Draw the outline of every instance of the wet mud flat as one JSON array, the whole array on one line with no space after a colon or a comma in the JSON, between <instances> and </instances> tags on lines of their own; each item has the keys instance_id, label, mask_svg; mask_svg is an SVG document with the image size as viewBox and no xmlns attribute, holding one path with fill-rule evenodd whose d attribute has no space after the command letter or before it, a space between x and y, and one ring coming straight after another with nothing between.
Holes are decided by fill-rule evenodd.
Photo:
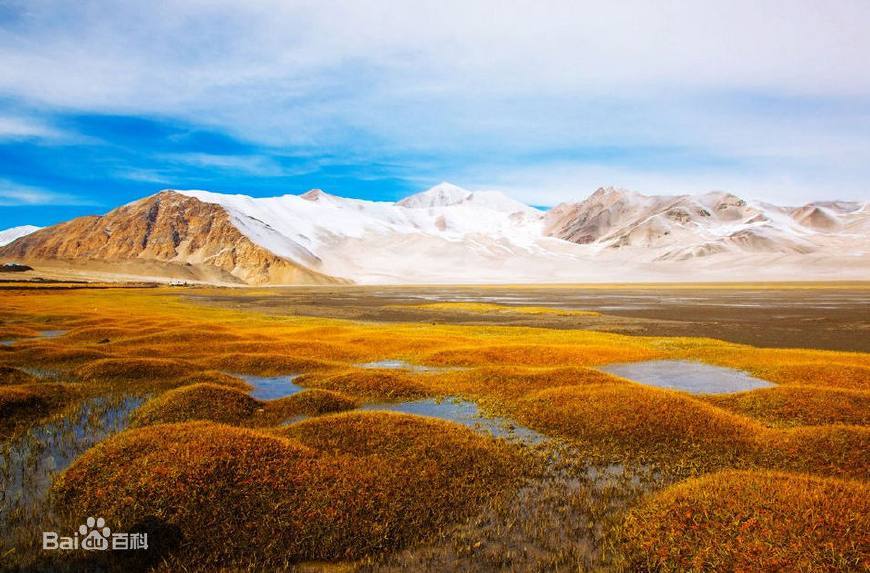
<instances>
[{"instance_id":1,"label":"wet mud flat","mask_svg":"<svg viewBox=\"0 0 870 573\"><path fill-rule=\"evenodd\" d=\"M243 289L211 289L186 295L192 301L260 312L385 322L426 322L436 324L496 324L562 329L584 329L634 335L707 337L762 347L870 351L870 283L839 285L835 283L809 284L794 283L781 285L658 285L584 286L358 287L308 287L247 290ZM443 302L496 304L511 307L532 306L546 308L600 312L597 316L547 314L473 313L461 309L432 311L425 308L426 304Z\"/></svg>"}]
</instances>

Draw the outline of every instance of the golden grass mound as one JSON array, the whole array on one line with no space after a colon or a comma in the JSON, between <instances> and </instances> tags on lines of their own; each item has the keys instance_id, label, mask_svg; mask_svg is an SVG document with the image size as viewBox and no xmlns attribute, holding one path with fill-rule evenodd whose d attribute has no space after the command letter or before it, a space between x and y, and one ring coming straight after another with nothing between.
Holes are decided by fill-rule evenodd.
<instances>
[{"instance_id":1,"label":"golden grass mound","mask_svg":"<svg viewBox=\"0 0 870 573\"><path fill-rule=\"evenodd\" d=\"M769 430L760 432L757 438L759 445L759 463L764 466L791 471L814 473L822 475L866 479L870 474L870 428L850 425L827 425L821 426L802 427L784 430Z\"/></svg>"},{"instance_id":2,"label":"golden grass mound","mask_svg":"<svg viewBox=\"0 0 870 573\"><path fill-rule=\"evenodd\" d=\"M518 402L518 418L526 425L549 434L578 440L622 454L673 453L696 451L707 454L731 455L751 447L755 429L744 419L679 393L632 384L618 385L603 385L561 387L538 392Z\"/></svg>"},{"instance_id":3,"label":"golden grass mound","mask_svg":"<svg viewBox=\"0 0 870 573\"><path fill-rule=\"evenodd\" d=\"M180 379L196 373L198 369L193 365L183 361L159 358L107 358L90 362L76 369L75 375L87 382L129 383L177 384Z\"/></svg>"},{"instance_id":4,"label":"golden grass mound","mask_svg":"<svg viewBox=\"0 0 870 573\"><path fill-rule=\"evenodd\" d=\"M470 513L483 500L508 487L517 477L517 459L507 446L459 426L411 416L372 414L340 414L298 424L283 435L204 422L161 425L126 431L90 449L54 482L54 502L72 515L101 515L110 523L123 523L129 532L148 524L157 550L175 540L178 551L165 557L180 567L193 564L199 568L253 565L270 570L300 560L342 560L393 549L432 533ZM325 443L313 436L329 433Z\"/></svg>"},{"instance_id":5,"label":"golden grass mound","mask_svg":"<svg viewBox=\"0 0 870 573\"><path fill-rule=\"evenodd\" d=\"M624 379L592 368L574 367L532 368L491 366L469 369L463 369L447 372L434 378L431 382L434 389L445 395L460 394L482 397L496 397L501 399L512 400L549 388L577 385L581 386L606 384L611 385L631 384Z\"/></svg>"},{"instance_id":6,"label":"golden grass mound","mask_svg":"<svg viewBox=\"0 0 870 573\"><path fill-rule=\"evenodd\" d=\"M297 381L301 386L325 389L351 394L357 396L389 400L396 399L410 399L423 397L432 393L432 382L427 383L427 379L431 379L433 375L416 373L401 370L357 368L359 369L347 369L336 372L314 373L301 376Z\"/></svg>"},{"instance_id":7,"label":"golden grass mound","mask_svg":"<svg viewBox=\"0 0 870 573\"><path fill-rule=\"evenodd\" d=\"M857 364L849 364L832 362L828 363L818 362L819 363L795 364L791 363L764 365L755 368L756 372L763 378L779 384L798 384L870 391L870 367ZM856 360L864 356L856 355Z\"/></svg>"},{"instance_id":8,"label":"golden grass mound","mask_svg":"<svg viewBox=\"0 0 870 573\"><path fill-rule=\"evenodd\" d=\"M834 424L839 423L861 425L870 425L870 391L847 390L806 386L780 386L775 388L767 388L746 392L713 396L707 398L710 403L738 414L748 416L770 425L781 426Z\"/></svg>"},{"instance_id":9,"label":"golden grass mound","mask_svg":"<svg viewBox=\"0 0 870 573\"><path fill-rule=\"evenodd\" d=\"M358 404L355 400L339 392L320 389L308 389L287 397L266 402L265 407L267 415L272 413L273 418L277 413L286 419L295 416L316 416L331 413L342 412L356 408Z\"/></svg>"},{"instance_id":10,"label":"golden grass mound","mask_svg":"<svg viewBox=\"0 0 870 573\"><path fill-rule=\"evenodd\" d=\"M48 415L62 407L75 392L64 384L37 383L35 384L9 385L0 385L0 433L7 431L21 422L38 418Z\"/></svg>"},{"instance_id":11,"label":"golden grass mound","mask_svg":"<svg viewBox=\"0 0 870 573\"><path fill-rule=\"evenodd\" d=\"M99 350L88 348L71 347L61 346L57 344L40 342L18 344L8 358L9 362L21 364L36 364L40 366L52 366L62 368L107 358L108 354Z\"/></svg>"},{"instance_id":12,"label":"golden grass mound","mask_svg":"<svg viewBox=\"0 0 870 573\"><path fill-rule=\"evenodd\" d=\"M252 416L261 403L243 391L214 384L200 383L180 387L169 391L149 401L133 414L133 425L137 426L198 420L207 420L224 423L237 423Z\"/></svg>"},{"instance_id":13,"label":"golden grass mound","mask_svg":"<svg viewBox=\"0 0 870 573\"><path fill-rule=\"evenodd\" d=\"M242 372L264 376L272 376L334 368L334 364L319 360L291 356L262 353L234 353L230 354L218 354L197 358L197 363L208 369L222 371Z\"/></svg>"},{"instance_id":14,"label":"golden grass mound","mask_svg":"<svg viewBox=\"0 0 870 573\"><path fill-rule=\"evenodd\" d=\"M870 529L870 487L860 482L772 472L726 471L684 482L660 493L629 514L624 524L624 534L629 550L629 569L665 571L866 571L870 564L870 551L867 534Z\"/></svg>"},{"instance_id":15,"label":"golden grass mound","mask_svg":"<svg viewBox=\"0 0 870 573\"><path fill-rule=\"evenodd\" d=\"M0 385L11 385L35 383L39 380L30 374L28 373L13 367L0 365Z\"/></svg>"},{"instance_id":16,"label":"golden grass mound","mask_svg":"<svg viewBox=\"0 0 870 573\"><path fill-rule=\"evenodd\" d=\"M584 344L585 345L506 344L502 345L480 345L435 351L425 356L424 361L430 364L453 366L482 366L511 364L521 366L547 367L560 364L578 366L595 366L613 362L653 359L659 357L658 353L652 350L624 345Z\"/></svg>"}]
</instances>

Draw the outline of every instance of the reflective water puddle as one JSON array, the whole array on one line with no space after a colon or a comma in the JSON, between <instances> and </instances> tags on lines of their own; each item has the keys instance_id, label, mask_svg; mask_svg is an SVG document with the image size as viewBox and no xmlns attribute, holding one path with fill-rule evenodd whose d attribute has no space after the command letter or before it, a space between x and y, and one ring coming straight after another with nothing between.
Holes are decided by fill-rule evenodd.
<instances>
[{"instance_id":1,"label":"reflective water puddle","mask_svg":"<svg viewBox=\"0 0 870 573\"><path fill-rule=\"evenodd\" d=\"M601 367L603 371L640 383L670 389L701 394L715 394L739 392L776 386L771 383L751 376L739 370L683 360L655 360L650 361L631 363L613 364Z\"/></svg>"},{"instance_id":2,"label":"reflective water puddle","mask_svg":"<svg viewBox=\"0 0 870 573\"><path fill-rule=\"evenodd\" d=\"M506 418L488 417L481 413L477 404L473 402L456 398L438 399L424 399L411 401L367 404L362 406L361 410L391 411L437 418L461 424L482 432L488 433L495 437L502 437L530 443L538 443L546 439L545 436L531 429L517 424Z\"/></svg>"},{"instance_id":3,"label":"reflective water puddle","mask_svg":"<svg viewBox=\"0 0 870 573\"><path fill-rule=\"evenodd\" d=\"M394 369L407 370L413 372L441 372L456 369L452 368L429 366L414 364L403 360L391 359L358 364L354 365L361 368L374 369Z\"/></svg>"},{"instance_id":4,"label":"reflective water puddle","mask_svg":"<svg viewBox=\"0 0 870 573\"><path fill-rule=\"evenodd\" d=\"M245 375L233 374L244 380L254 388L251 392L251 396L260 400L271 400L293 395L305 389L293 382L299 375L285 375L268 377L251 375Z\"/></svg>"},{"instance_id":5,"label":"reflective water puddle","mask_svg":"<svg viewBox=\"0 0 870 573\"><path fill-rule=\"evenodd\" d=\"M64 334L69 331L65 330L44 330L38 332L39 336L45 338L52 338L64 335Z\"/></svg>"},{"instance_id":6,"label":"reflective water puddle","mask_svg":"<svg viewBox=\"0 0 870 573\"><path fill-rule=\"evenodd\" d=\"M74 411L57 420L33 427L24 434L6 442L0 443L0 530L43 518L45 510L42 506L54 477L71 464L73 460L100 441L128 427L130 415L145 399L140 397L100 397L86 400Z\"/></svg>"}]
</instances>

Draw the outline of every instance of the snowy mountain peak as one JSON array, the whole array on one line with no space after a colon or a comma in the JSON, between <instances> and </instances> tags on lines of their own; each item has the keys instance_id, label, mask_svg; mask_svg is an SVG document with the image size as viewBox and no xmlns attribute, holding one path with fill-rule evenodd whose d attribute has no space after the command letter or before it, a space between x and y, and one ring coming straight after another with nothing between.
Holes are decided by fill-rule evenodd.
<instances>
[{"instance_id":1,"label":"snowy mountain peak","mask_svg":"<svg viewBox=\"0 0 870 573\"><path fill-rule=\"evenodd\" d=\"M518 213L538 213L535 209L523 203L513 199L498 191L478 191L472 192L447 182L443 182L427 190L410 196L398 202L397 206L414 209L425 208L450 207L464 205L487 209L509 214Z\"/></svg>"},{"instance_id":2,"label":"snowy mountain peak","mask_svg":"<svg viewBox=\"0 0 870 573\"><path fill-rule=\"evenodd\" d=\"M472 194L469 191L447 182L442 182L424 191L409 196L396 203L400 206L410 208L422 208L441 207L455 205L463 202Z\"/></svg>"},{"instance_id":3,"label":"snowy mountain peak","mask_svg":"<svg viewBox=\"0 0 870 573\"><path fill-rule=\"evenodd\" d=\"M300 195L301 198L310 201L317 201L321 199L330 196L322 190L316 188L308 191Z\"/></svg>"},{"instance_id":4,"label":"snowy mountain peak","mask_svg":"<svg viewBox=\"0 0 870 573\"><path fill-rule=\"evenodd\" d=\"M20 238L33 233L41 229L41 227L30 225L24 225L2 230L0 230L0 246L6 245Z\"/></svg>"}]
</instances>

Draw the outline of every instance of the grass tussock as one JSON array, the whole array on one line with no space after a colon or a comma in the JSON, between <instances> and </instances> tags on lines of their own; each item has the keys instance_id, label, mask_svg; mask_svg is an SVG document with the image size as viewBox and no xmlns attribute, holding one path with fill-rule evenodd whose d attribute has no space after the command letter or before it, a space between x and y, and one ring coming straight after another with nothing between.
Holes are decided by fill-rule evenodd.
<instances>
[{"instance_id":1,"label":"grass tussock","mask_svg":"<svg viewBox=\"0 0 870 573\"><path fill-rule=\"evenodd\" d=\"M677 392L649 388L633 384L616 385L604 384L600 385L559 387L538 392L519 402L517 415L522 422L531 427L547 433L587 443L603 451L610 451L622 456L637 456L657 454L689 454L712 455L730 458L751 447L756 428L744 419Z\"/></svg>"},{"instance_id":2,"label":"grass tussock","mask_svg":"<svg viewBox=\"0 0 870 573\"><path fill-rule=\"evenodd\" d=\"M763 431L757 435L758 451L756 464L761 467L766 467L829 476L864 479L870 476L870 428L838 424Z\"/></svg>"},{"instance_id":3,"label":"grass tussock","mask_svg":"<svg viewBox=\"0 0 870 573\"><path fill-rule=\"evenodd\" d=\"M423 357L424 362L429 364L451 366L487 366L495 364L509 364L523 366L545 367L560 364L578 366L596 366L614 362L647 360L659 357L655 351L649 349L603 345L569 345L509 344L507 345L485 345L464 347L435 351Z\"/></svg>"},{"instance_id":4,"label":"grass tussock","mask_svg":"<svg viewBox=\"0 0 870 573\"><path fill-rule=\"evenodd\" d=\"M59 368L66 368L87 363L98 360L108 358L109 354L99 350L74 346L64 346L57 344L38 341L31 343L18 343L7 359L10 362L17 364L37 365L41 367L47 366Z\"/></svg>"},{"instance_id":5,"label":"grass tussock","mask_svg":"<svg viewBox=\"0 0 870 573\"><path fill-rule=\"evenodd\" d=\"M43 418L61 409L70 399L79 394L74 388L64 384L45 383L35 384L4 385L0 386L0 435L7 433L27 422Z\"/></svg>"},{"instance_id":6,"label":"grass tussock","mask_svg":"<svg viewBox=\"0 0 870 573\"><path fill-rule=\"evenodd\" d=\"M251 417L260 406L259 402L243 391L215 384L199 383L170 390L148 402L135 411L132 420L132 426L142 426L165 423L172 423L199 420L207 420L215 422L237 424Z\"/></svg>"},{"instance_id":7,"label":"grass tussock","mask_svg":"<svg viewBox=\"0 0 870 573\"><path fill-rule=\"evenodd\" d=\"M262 353L238 353L236 354L216 354L196 359L196 363L207 369L222 371L241 372L264 376L273 376L282 375L288 372L308 372L318 370L327 370L339 367L339 365L319 360L291 356Z\"/></svg>"},{"instance_id":8,"label":"grass tussock","mask_svg":"<svg viewBox=\"0 0 870 573\"><path fill-rule=\"evenodd\" d=\"M433 382L436 375L416 373L401 370L357 368L330 373L312 373L301 376L297 381L300 386L332 390L366 398L385 400L416 399L433 394Z\"/></svg>"},{"instance_id":9,"label":"grass tussock","mask_svg":"<svg viewBox=\"0 0 870 573\"><path fill-rule=\"evenodd\" d=\"M758 366L753 370L760 376L773 382L785 385L795 384L870 391L870 366L835 362L833 363L785 364Z\"/></svg>"},{"instance_id":10,"label":"grass tussock","mask_svg":"<svg viewBox=\"0 0 870 573\"><path fill-rule=\"evenodd\" d=\"M739 393L710 396L706 399L713 405L741 415L747 416L772 426L798 426L832 424L838 423L860 425L870 425L870 391L845 390L807 386L781 386Z\"/></svg>"},{"instance_id":11,"label":"grass tussock","mask_svg":"<svg viewBox=\"0 0 870 573\"><path fill-rule=\"evenodd\" d=\"M355 409L358 405L356 400L339 392L321 389L309 389L284 398L269 401L264 404L264 412L267 417L279 420L284 420L299 416L312 417Z\"/></svg>"},{"instance_id":12,"label":"grass tussock","mask_svg":"<svg viewBox=\"0 0 870 573\"><path fill-rule=\"evenodd\" d=\"M511 402L534 393L551 388L571 386L623 385L631 383L624 379L592 368L566 366L546 368L488 366L476 368L448 371L432 379L433 388L446 395L459 394L483 399L490 398Z\"/></svg>"},{"instance_id":13,"label":"grass tussock","mask_svg":"<svg viewBox=\"0 0 870 573\"><path fill-rule=\"evenodd\" d=\"M32 384L38 382L38 379L30 374L14 367L0 365L0 386L5 385L9 385Z\"/></svg>"},{"instance_id":14,"label":"grass tussock","mask_svg":"<svg viewBox=\"0 0 870 573\"><path fill-rule=\"evenodd\" d=\"M455 425L408 416L369 413L337 415L296 424L281 435L203 422L162 425L127 431L89 450L54 483L54 503L75 515L102 515L110 522L127 524L131 530L150 519L155 548L162 542L181 549L164 557L182 567L253 563L266 569L304 560L337 560L355 558L396 548L423 537L467 515L481 501L515 482L519 460L507 446Z\"/></svg>"},{"instance_id":15,"label":"grass tussock","mask_svg":"<svg viewBox=\"0 0 870 573\"><path fill-rule=\"evenodd\" d=\"M679 484L654 497L628 515L623 527L630 569L665 571L861 571L870 567L867 533L870 528L870 487L865 483L772 472L725 471Z\"/></svg>"},{"instance_id":16,"label":"grass tussock","mask_svg":"<svg viewBox=\"0 0 870 573\"><path fill-rule=\"evenodd\" d=\"M185 361L161 358L106 358L93 361L80 367L75 370L75 375L82 380L88 382L104 382L122 384L149 383L157 385L177 385L180 380L195 374L198 370L196 366Z\"/></svg>"},{"instance_id":17,"label":"grass tussock","mask_svg":"<svg viewBox=\"0 0 870 573\"><path fill-rule=\"evenodd\" d=\"M268 401L253 399L246 390L210 383L196 383L168 391L144 404L133 414L132 425L136 427L158 424L186 422L198 420L237 425L254 426L274 426L300 416L311 417L353 409L358 405L354 400L340 393L326 390L306 390L285 398Z\"/></svg>"}]
</instances>

